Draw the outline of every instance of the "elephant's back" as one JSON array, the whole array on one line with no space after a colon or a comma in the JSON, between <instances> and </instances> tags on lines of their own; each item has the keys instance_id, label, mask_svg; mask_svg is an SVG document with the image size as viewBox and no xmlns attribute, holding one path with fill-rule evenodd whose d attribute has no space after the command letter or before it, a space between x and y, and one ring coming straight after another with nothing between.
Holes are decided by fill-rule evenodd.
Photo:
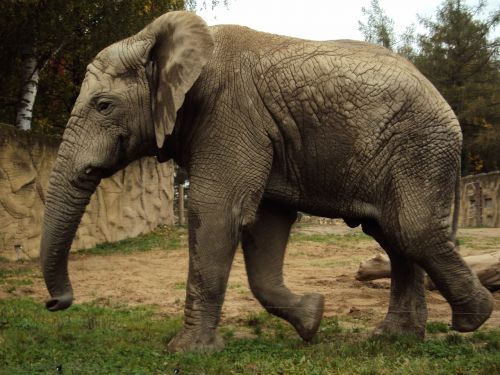
<instances>
[{"instance_id":1,"label":"elephant's back","mask_svg":"<svg viewBox=\"0 0 500 375\"><path fill-rule=\"evenodd\" d=\"M295 119L302 118L306 123L315 122L319 125L326 125L333 120L336 126L368 127L367 132L383 131L390 117L412 116L411 121L425 126L426 118L432 117L441 123L448 123L454 132L460 132L458 123L449 105L433 85L405 58L381 46L365 42L352 40L314 41L260 32L246 27L231 25L212 26L216 47L215 59L220 73L242 69L246 79L250 77L268 109L273 113L273 108L282 106L275 99L278 91L283 100L289 104L287 112ZM280 118L283 113L275 115Z\"/></svg>"},{"instance_id":2,"label":"elephant's back","mask_svg":"<svg viewBox=\"0 0 500 375\"><path fill-rule=\"evenodd\" d=\"M366 86L376 87L382 90L391 89L391 85L397 88L412 86L419 86L419 91L426 91L426 95L432 96L434 101L443 102L441 96L413 64L403 57L379 45L355 40L344 40L314 41L256 31L247 27L234 25L211 26L215 41L215 60L221 70L233 70L235 66L242 67L246 66L254 77L267 79L266 74L275 74L280 71L299 74L313 86L317 86L318 81L324 82L328 79L340 87L347 82L351 88Z\"/></svg>"},{"instance_id":3,"label":"elephant's back","mask_svg":"<svg viewBox=\"0 0 500 375\"><path fill-rule=\"evenodd\" d=\"M270 57L273 55L293 56L302 57L306 54L314 52L317 54L332 55L340 59L345 58L361 61L378 61L382 63L389 63L397 61L397 65L402 63L408 67L412 67L411 63L407 62L404 58L384 47L379 45L361 41L344 39L342 40L329 40L321 41L309 40L293 37L257 31L244 26L234 25L218 25L209 27L215 39L216 47L225 52L232 51L238 53L243 52L253 52L259 57Z\"/></svg>"}]
</instances>

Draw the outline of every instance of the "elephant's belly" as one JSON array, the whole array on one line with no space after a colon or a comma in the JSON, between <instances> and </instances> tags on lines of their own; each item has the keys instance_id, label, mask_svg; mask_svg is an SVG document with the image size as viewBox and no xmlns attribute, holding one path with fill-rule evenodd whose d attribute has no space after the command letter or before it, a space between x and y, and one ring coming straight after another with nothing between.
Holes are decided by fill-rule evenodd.
<instances>
[{"instance_id":1,"label":"elephant's belly","mask_svg":"<svg viewBox=\"0 0 500 375\"><path fill-rule=\"evenodd\" d=\"M312 191L298 186L278 176L270 177L270 179L264 193L264 198L268 200L273 201L285 206L313 215L334 218L344 217L349 214L346 202L333 191L327 193L318 191L319 185Z\"/></svg>"},{"instance_id":2,"label":"elephant's belly","mask_svg":"<svg viewBox=\"0 0 500 375\"><path fill-rule=\"evenodd\" d=\"M339 183L340 179L336 176L332 174L330 180L329 178L317 180L311 179L306 183L303 182L299 183L291 177L287 178L278 173L272 173L269 180L264 193L264 198L266 199L311 215L333 218L348 218L352 219L375 218L379 216L377 207L370 202L371 200L362 193L355 194L354 190L346 191L343 186Z\"/></svg>"}]
</instances>

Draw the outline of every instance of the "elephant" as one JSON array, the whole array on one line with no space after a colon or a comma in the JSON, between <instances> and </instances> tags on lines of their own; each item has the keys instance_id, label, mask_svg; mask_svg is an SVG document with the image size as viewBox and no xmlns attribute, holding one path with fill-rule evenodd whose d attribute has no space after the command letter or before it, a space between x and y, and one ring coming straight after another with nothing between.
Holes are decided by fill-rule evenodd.
<instances>
[{"instance_id":1,"label":"elephant","mask_svg":"<svg viewBox=\"0 0 500 375\"><path fill-rule=\"evenodd\" d=\"M169 351L206 351L223 349L223 341L217 330L231 266L237 246L241 241L250 290L267 311L289 322L305 342L313 338L323 317L324 297L318 293L295 294L285 285L283 275L284 256L290 232L299 211L313 215L342 219L351 227L359 226L385 249L392 263L390 298L387 315L373 333L381 335L407 333L423 337L427 315L424 288L424 269L452 308L452 327L458 331L474 331L486 321L493 310L493 299L455 249L457 224L462 134L452 109L427 79L410 62L380 46L349 40L317 42L259 32L245 27L230 25L208 27L197 14L182 11L165 13L136 34L103 49L88 66L79 95L72 109L49 181L43 222L40 258L44 279L51 297L45 304L50 312L70 307L74 296L68 273L68 253L84 209L100 181L141 157L155 157L161 162L172 159L188 171L190 186L188 217L189 261L183 327L167 345Z\"/></svg>"}]
</instances>

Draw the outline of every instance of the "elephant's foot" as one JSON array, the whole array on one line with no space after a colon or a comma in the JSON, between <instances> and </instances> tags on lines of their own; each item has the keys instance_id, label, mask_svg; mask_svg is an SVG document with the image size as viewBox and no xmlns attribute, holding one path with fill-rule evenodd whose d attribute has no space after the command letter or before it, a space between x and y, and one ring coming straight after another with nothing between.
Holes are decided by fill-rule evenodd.
<instances>
[{"instance_id":1,"label":"elephant's foot","mask_svg":"<svg viewBox=\"0 0 500 375\"><path fill-rule=\"evenodd\" d=\"M168 344L166 348L167 351L172 353L177 352L213 352L222 350L224 347L223 339L214 331L209 332L201 332L194 330L186 330L184 327Z\"/></svg>"},{"instance_id":2,"label":"elephant's foot","mask_svg":"<svg viewBox=\"0 0 500 375\"><path fill-rule=\"evenodd\" d=\"M462 332L470 332L475 330L481 326L491 315L493 308L493 298L489 291L481 285L477 285L476 289L469 299L462 303L452 305L452 328L457 331Z\"/></svg>"},{"instance_id":3,"label":"elephant's foot","mask_svg":"<svg viewBox=\"0 0 500 375\"><path fill-rule=\"evenodd\" d=\"M305 294L301 299L298 307L297 308L297 312L295 319L291 319L290 322L304 341L311 341L318 329L323 315L324 305L324 296L316 293L312 293L310 294Z\"/></svg>"},{"instance_id":4,"label":"elephant's foot","mask_svg":"<svg viewBox=\"0 0 500 375\"><path fill-rule=\"evenodd\" d=\"M414 313L410 314L406 313L393 313L389 312L383 322L379 324L372 334L375 336L381 336L408 335L412 335L423 340L425 336L425 328L427 315L426 313L419 317Z\"/></svg>"}]
</instances>

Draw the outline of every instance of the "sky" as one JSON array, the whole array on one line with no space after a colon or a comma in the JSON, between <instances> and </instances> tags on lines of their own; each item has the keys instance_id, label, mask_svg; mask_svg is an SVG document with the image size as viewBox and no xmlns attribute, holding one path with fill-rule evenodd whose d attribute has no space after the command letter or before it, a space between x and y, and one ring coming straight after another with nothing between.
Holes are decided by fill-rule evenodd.
<instances>
[{"instance_id":1,"label":"sky","mask_svg":"<svg viewBox=\"0 0 500 375\"><path fill-rule=\"evenodd\" d=\"M221 4L212 10L210 5L205 9L198 10L197 13L204 18L209 25L222 24L235 24L247 26L256 30L314 40L351 39L363 40L363 36L358 29L358 21L363 19L362 7L369 8L371 0L229 0L228 8ZM441 0L379 0L379 4L385 11L388 16L394 20L396 35L400 34L413 23L419 32L423 33L425 29L420 28L418 23L417 14L426 17L433 16L437 7L441 4ZM500 0L489 0L486 14L500 7ZM469 5L476 5L478 0L466 0L465 3ZM491 35L500 37L500 27ZM205 1L210 4L210 0Z\"/></svg>"}]
</instances>

